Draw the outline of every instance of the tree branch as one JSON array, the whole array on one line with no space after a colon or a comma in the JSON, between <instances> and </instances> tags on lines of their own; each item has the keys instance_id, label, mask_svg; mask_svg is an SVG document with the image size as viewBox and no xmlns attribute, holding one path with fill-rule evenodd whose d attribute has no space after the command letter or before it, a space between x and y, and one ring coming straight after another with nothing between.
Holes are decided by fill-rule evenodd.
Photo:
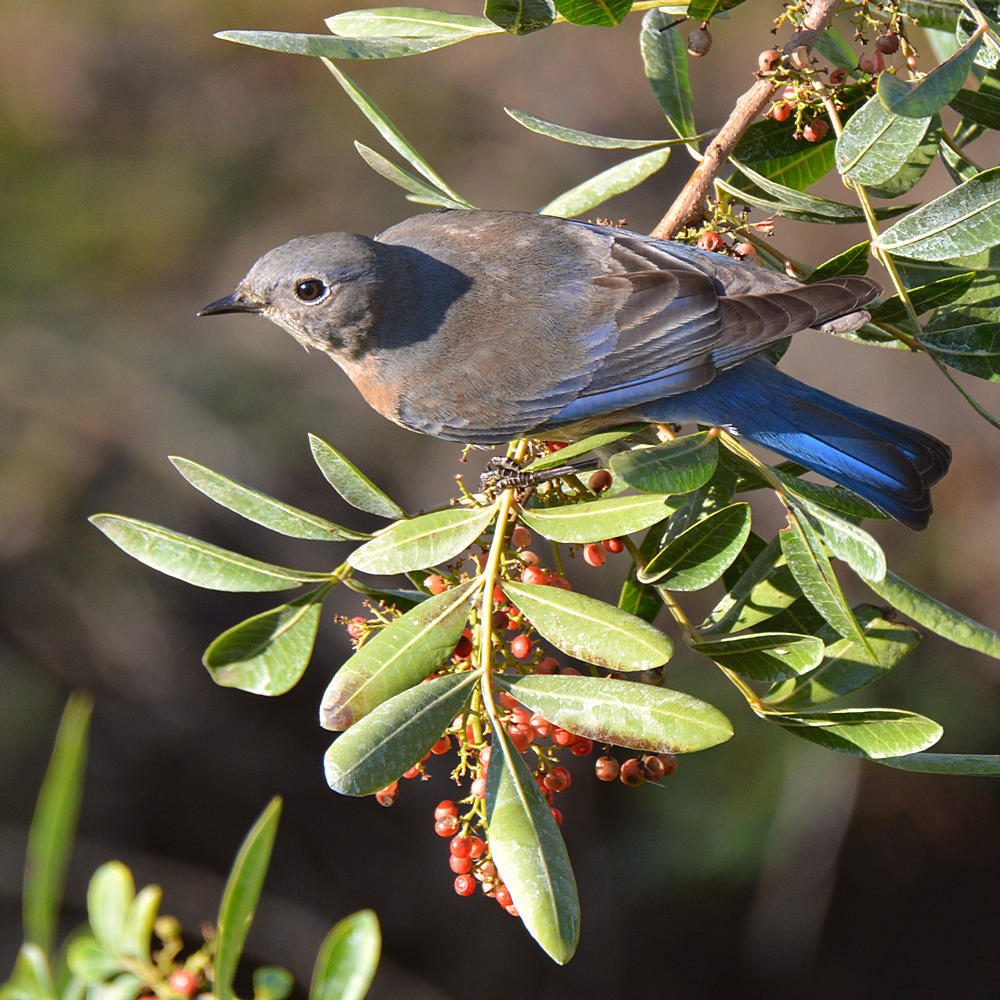
<instances>
[{"instance_id":1,"label":"tree branch","mask_svg":"<svg viewBox=\"0 0 1000 1000\"><path fill-rule=\"evenodd\" d=\"M713 182L733 151L739 140L772 99L777 88L769 78L759 75L754 85L739 98L729 118L709 144L699 164L666 214L652 231L651 236L667 239L672 238L684 225L701 217L703 203L712 191ZM810 50L821 32L826 28L841 0L815 0L783 49L785 59L802 47Z\"/></svg>"}]
</instances>

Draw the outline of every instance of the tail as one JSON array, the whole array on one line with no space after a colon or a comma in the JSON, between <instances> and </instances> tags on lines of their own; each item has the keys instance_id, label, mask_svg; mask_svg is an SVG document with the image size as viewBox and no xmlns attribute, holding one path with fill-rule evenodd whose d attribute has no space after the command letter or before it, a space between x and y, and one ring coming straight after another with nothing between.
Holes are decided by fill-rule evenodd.
<instances>
[{"instance_id":1,"label":"tail","mask_svg":"<svg viewBox=\"0 0 1000 1000\"><path fill-rule=\"evenodd\" d=\"M643 420L666 422L691 420L703 423L731 427L735 432L843 485L911 528L922 529L927 525L932 509L929 488L945 474L951 461L951 448L929 434L856 406L793 379L762 359L751 359L738 366L719 373L711 383L696 390L662 400L642 409Z\"/></svg>"}]
</instances>

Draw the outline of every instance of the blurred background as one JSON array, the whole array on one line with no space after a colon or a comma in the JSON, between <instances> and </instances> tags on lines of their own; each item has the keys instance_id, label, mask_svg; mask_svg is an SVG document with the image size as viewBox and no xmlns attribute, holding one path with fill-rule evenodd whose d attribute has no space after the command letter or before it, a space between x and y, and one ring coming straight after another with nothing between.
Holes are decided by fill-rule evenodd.
<instances>
[{"instance_id":1,"label":"blurred background","mask_svg":"<svg viewBox=\"0 0 1000 1000\"><path fill-rule=\"evenodd\" d=\"M335 796L324 786L321 758L330 737L315 724L320 694L349 647L332 616L361 610L350 594L331 598L311 669L293 693L272 701L214 687L200 663L201 650L219 631L281 599L201 591L155 573L123 555L85 521L94 511L126 512L280 564L327 569L331 550L273 535L216 507L177 477L166 456L178 453L343 524L374 526L331 493L308 456L308 430L332 442L411 511L450 497L456 471L478 476L480 456L462 467L457 447L409 434L372 413L337 369L263 322L236 317L196 321L197 308L228 292L259 253L295 235L339 228L372 234L418 210L356 157L353 138L385 148L318 61L224 44L211 33L232 27L323 31L322 17L357 5L303 0L6 1L0 14L3 264L0 274L0 561L0 966L10 968L19 942L19 884L26 828L65 695L82 687L97 698L88 784L68 894L66 929L80 921L87 877L103 861L117 857L165 888L164 907L192 930L215 914L222 881L243 834L273 794L286 798L274 861L248 949L254 961L287 965L305 982L323 933L350 910L375 907L383 924L384 956L373 997L632 996L653 988L692 998L771 995L803 985L811 995L994 997L1000 804L995 781L908 775L823 752L752 720L735 691L680 655L667 683L715 701L735 719L732 742L687 760L663 787L596 786L584 760L561 804L585 914L579 954L559 970L495 904L454 895L446 844L432 834L434 804L451 793L443 771L427 784L407 783L394 810ZM524 38L493 37L405 60L345 67L454 187L481 207L531 209L618 160L620 154L562 146L524 131L502 113L504 104L597 133L654 138L666 128L643 74L636 15L614 31L559 26ZM999 434L978 418L925 359L804 335L786 357L789 371L940 435L956 452L952 473L935 491L937 514L922 535L888 523L873 526L895 570L971 616L1000 629ZM931 637L866 700L925 712L946 726L941 751L1000 752L998 663ZM777 7L751 4L713 26L715 49L693 69L699 127L717 126L749 80ZM653 227L692 167L677 151L667 169L638 191L600 209L642 231ZM863 232L780 222L773 242L812 265L865 238ZM581 582L612 596L615 560ZM983 404L1000 411L1000 388L966 380ZM926 198L947 182L933 170L914 193ZM778 524L773 504L760 504L760 524ZM479 14L477 4L450 0L448 8ZM844 198L835 180L817 193Z\"/></svg>"}]
</instances>

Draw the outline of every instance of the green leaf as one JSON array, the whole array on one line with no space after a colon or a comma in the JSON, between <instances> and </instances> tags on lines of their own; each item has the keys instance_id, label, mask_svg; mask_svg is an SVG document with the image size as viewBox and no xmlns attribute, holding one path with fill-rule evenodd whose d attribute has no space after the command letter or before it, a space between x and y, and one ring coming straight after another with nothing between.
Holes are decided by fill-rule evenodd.
<instances>
[{"instance_id":1,"label":"green leaf","mask_svg":"<svg viewBox=\"0 0 1000 1000\"><path fill-rule=\"evenodd\" d=\"M633 0L555 0L556 11L568 22L583 26L616 27L628 13L631 8Z\"/></svg>"},{"instance_id":2,"label":"green leaf","mask_svg":"<svg viewBox=\"0 0 1000 1000\"><path fill-rule=\"evenodd\" d=\"M98 514L90 517L90 521L121 549L139 561L159 571L198 586L221 591L260 592L294 588L306 583L329 580L329 574L295 570L266 563L235 553L157 525L115 514Z\"/></svg>"},{"instance_id":3,"label":"green leaf","mask_svg":"<svg viewBox=\"0 0 1000 1000\"><path fill-rule=\"evenodd\" d=\"M976 4L989 29L989 35L993 42L993 46L983 46L976 55L975 62L977 66L987 69L995 69L1000 61L997 52L997 47L1000 43L1000 4L995 0L977 0ZM979 33L979 26L963 5L959 12L958 20L954 27L955 38L960 43L965 43Z\"/></svg>"},{"instance_id":4,"label":"green leaf","mask_svg":"<svg viewBox=\"0 0 1000 1000\"><path fill-rule=\"evenodd\" d=\"M346 502L358 509L386 518L397 519L407 516L403 510L337 450L315 435L309 434L310 449L314 459L325 479Z\"/></svg>"},{"instance_id":5,"label":"green leaf","mask_svg":"<svg viewBox=\"0 0 1000 1000\"><path fill-rule=\"evenodd\" d=\"M102 1000L136 1000L146 987L145 981L131 972L122 972L109 982L102 983L98 989L94 990Z\"/></svg>"},{"instance_id":6,"label":"green leaf","mask_svg":"<svg viewBox=\"0 0 1000 1000\"><path fill-rule=\"evenodd\" d=\"M349 60L377 60L397 58L425 53L463 41L468 35L452 33L435 37L409 38L390 37L354 38L332 35L250 30L226 30L215 33L214 37L235 43L283 53Z\"/></svg>"},{"instance_id":7,"label":"green leaf","mask_svg":"<svg viewBox=\"0 0 1000 1000\"><path fill-rule=\"evenodd\" d=\"M884 552L872 536L862 529L837 514L809 501L802 496L790 495L786 498L800 516L808 518L822 541L834 556L844 561L865 580L881 580L886 574L886 562Z\"/></svg>"},{"instance_id":8,"label":"green leaf","mask_svg":"<svg viewBox=\"0 0 1000 1000\"><path fill-rule=\"evenodd\" d=\"M152 964L151 951L151 939L162 896L162 888L157 885L150 885L142 888L134 897L125 920L124 953L147 965Z\"/></svg>"},{"instance_id":9,"label":"green leaf","mask_svg":"<svg viewBox=\"0 0 1000 1000\"><path fill-rule=\"evenodd\" d=\"M762 717L781 726L793 734L831 750L852 756L875 760L903 755L925 749L938 741L944 731L936 722L918 714L896 709L875 708L871 709L844 709L825 712L780 713L764 712Z\"/></svg>"},{"instance_id":10,"label":"green leaf","mask_svg":"<svg viewBox=\"0 0 1000 1000\"><path fill-rule=\"evenodd\" d=\"M13 969L8 979L0 985L0 1000L55 1000L58 995L45 952L37 945L26 942L21 945L16 958ZM65 992L61 995L69 1000Z\"/></svg>"},{"instance_id":11,"label":"green leaf","mask_svg":"<svg viewBox=\"0 0 1000 1000\"><path fill-rule=\"evenodd\" d=\"M529 33L546 27L552 23L556 14L552 0L486 0L484 13L488 19L511 34L518 35Z\"/></svg>"},{"instance_id":12,"label":"green leaf","mask_svg":"<svg viewBox=\"0 0 1000 1000\"><path fill-rule=\"evenodd\" d=\"M960 274L948 276L931 283L908 290L908 296L918 314L952 302L961 297L971 286L976 276L976 271L968 271ZM871 311L872 319L877 322L896 323L909 317L900 297L897 293L884 301Z\"/></svg>"},{"instance_id":13,"label":"green leaf","mask_svg":"<svg viewBox=\"0 0 1000 1000\"><path fill-rule=\"evenodd\" d=\"M439 192L437 188L427 185L410 173L400 168L368 146L356 141L354 145L360 156L374 171L411 194L423 203L450 208L463 209L471 207L467 202L460 201Z\"/></svg>"},{"instance_id":14,"label":"green leaf","mask_svg":"<svg viewBox=\"0 0 1000 1000\"><path fill-rule=\"evenodd\" d=\"M190 460L176 456L170 456L169 460L185 479L198 490L218 503L253 522L285 535L305 539L331 541L368 539L370 535L336 525L318 516L292 506L226 477Z\"/></svg>"},{"instance_id":15,"label":"green leaf","mask_svg":"<svg viewBox=\"0 0 1000 1000\"><path fill-rule=\"evenodd\" d=\"M584 214L616 195L632 189L663 167L670 154L670 147L661 147L615 165L560 195L538 210L538 214L569 218Z\"/></svg>"},{"instance_id":16,"label":"green leaf","mask_svg":"<svg viewBox=\"0 0 1000 1000\"><path fill-rule=\"evenodd\" d=\"M595 434L569 444L563 448L539 457L527 466L526 470L531 471L545 469L564 464L570 460L638 433L646 429L648 424L631 424Z\"/></svg>"},{"instance_id":17,"label":"green leaf","mask_svg":"<svg viewBox=\"0 0 1000 1000\"><path fill-rule=\"evenodd\" d=\"M826 145L832 146L834 142L832 133L818 143L808 143L802 138L795 139L796 126L794 116L783 122L778 122L770 118L755 122L747 130L735 148L733 155L740 163L752 163L761 168L764 163L775 159L794 156L800 154L804 146L815 147Z\"/></svg>"},{"instance_id":18,"label":"green leaf","mask_svg":"<svg viewBox=\"0 0 1000 1000\"><path fill-rule=\"evenodd\" d=\"M104 864L92 875L87 892L87 907L89 923L95 937L109 954L124 953L126 946L126 924L128 913L135 896L134 880L130 871L122 862L113 861Z\"/></svg>"},{"instance_id":19,"label":"green leaf","mask_svg":"<svg viewBox=\"0 0 1000 1000\"><path fill-rule=\"evenodd\" d=\"M851 517L870 518L884 520L888 519L888 515L867 501L851 491L839 486L831 486L818 483L785 473L780 469L774 467L773 471L792 493L824 508Z\"/></svg>"},{"instance_id":20,"label":"green leaf","mask_svg":"<svg viewBox=\"0 0 1000 1000\"><path fill-rule=\"evenodd\" d=\"M676 144L681 140L653 139L627 139L598 135L557 124L529 113L505 107L505 113L525 128L531 131L564 143L593 148L614 149L622 148L629 149L639 149Z\"/></svg>"},{"instance_id":21,"label":"green leaf","mask_svg":"<svg viewBox=\"0 0 1000 1000\"><path fill-rule=\"evenodd\" d=\"M907 83L891 73L883 72L878 75L877 96L889 112L911 118L923 118L933 114L949 103L959 91L969 75L982 41L981 30L950 57L924 77L914 83Z\"/></svg>"},{"instance_id":22,"label":"green leaf","mask_svg":"<svg viewBox=\"0 0 1000 1000\"><path fill-rule=\"evenodd\" d=\"M69 944L66 955L68 968L76 978L89 985L97 984L109 979L122 971L121 958L117 955L110 954L94 937L84 935L74 938Z\"/></svg>"},{"instance_id":23,"label":"green leaf","mask_svg":"<svg viewBox=\"0 0 1000 1000\"><path fill-rule=\"evenodd\" d=\"M704 22L745 2L745 0L691 0L687 10L688 19L698 22Z\"/></svg>"},{"instance_id":24,"label":"green leaf","mask_svg":"<svg viewBox=\"0 0 1000 1000\"><path fill-rule=\"evenodd\" d=\"M872 590L900 612L931 631L959 645L1000 659L1000 634L973 620L928 595L891 572L887 572L885 578L877 583L869 580L865 581Z\"/></svg>"},{"instance_id":25,"label":"green leaf","mask_svg":"<svg viewBox=\"0 0 1000 1000\"><path fill-rule=\"evenodd\" d=\"M468 700L471 686L478 676L475 672L448 675L414 685L380 704L335 740L323 757L326 779L331 789L345 795L358 796L370 795L392 783L426 754Z\"/></svg>"},{"instance_id":26,"label":"green leaf","mask_svg":"<svg viewBox=\"0 0 1000 1000\"><path fill-rule=\"evenodd\" d=\"M640 38L640 46L646 74L655 95L670 125L680 138L693 137L697 132L693 110L693 99L688 70L688 59L684 38L673 22L675 17L663 9L653 9L644 14Z\"/></svg>"},{"instance_id":27,"label":"green leaf","mask_svg":"<svg viewBox=\"0 0 1000 1000\"><path fill-rule=\"evenodd\" d=\"M338 671L324 693L320 712L321 726L331 730L346 729L391 697L418 684L444 662L456 646L468 617L471 603L480 581L473 580L428 599L371 636Z\"/></svg>"},{"instance_id":28,"label":"green leaf","mask_svg":"<svg viewBox=\"0 0 1000 1000\"><path fill-rule=\"evenodd\" d=\"M252 979L253 983L253 1000L285 1000L291 993L294 987L294 976L286 969L275 966L264 966L254 970Z\"/></svg>"},{"instance_id":29,"label":"green leaf","mask_svg":"<svg viewBox=\"0 0 1000 1000\"><path fill-rule=\"evenodd\" d=\"M907 756L882 758L878 763L902 770L920 773L1000 777L1000 755L917 753Z\"/></svg>"},{"instance_id":30,"label":"green leaf","mask_svg":"<svg viewBox=\"0 0 1000 1000\"><path fill-rule=\"evenodd\" d=\"M613 606L590 597L550 586L525 584L503 581L502 586L505 593L527 617L542 636L563 652L587 662L621 671L645 670L662 665L669 660L674 650L671 640L648 623Z\"/></svg>"},{"instance_id":31,"label":"green leaf","mask_svg":"<svg viewBox=\"0 0 1000 1000\"><path fill-rule=\"evenodd\" d=\"M943 131L940 115L934 115L922 140L895 174L875 185L867 185L867 192L873 197L889 199L896 198L910 191L925 174L940 152Z\"/></svg>"},{"instance_id":32,"label":"green leaf","mask_svg":"<svg viewBox=\"0 0 1000 1000\"><path fill-rule=\"evenodd\" d=\"M864 221L864 213L860 207L836 202L794 190L770 180L748 166L731 158L740 171L765 193L765 197L717 179L716 185L742 203L780 214L785 217L801 221L826 224L852 224ZM908 210L909 206L890 206L874 210L877 218L889 218Z\"/></svg>"},{"instance_id":33,"label":"green leaf","mask_svg":"<svg viewBox=\"0 0 1000 1000\"><path fill-rule=\"evenodd\" d=\"M225 886L218 914L215 953L214 993L218 1000L234 1000L233 983L239 961L261 892L268 867L281 811L281 798L275 797L269 803L248 833L238 852Z\"/></svg>"},{"instance_id":34,"label":"green leaf","mask_svg":"<svg viewBox=\"0 0 1000 1000\"><path fill-rule=\"evenodd\" d=\"M864 241L830 259L813 270L804 281L810 283L847 274L867 274L869 266L870 241Z\"/></svg>"},{"instance_id":35,"label":"green leaf","mask_svg":"<svg viewBox=\"0 0 1000 1000\"><path fill-rule=\"evenodd\" d=\"M675 509L665 494L641 494L577 503L559 507L532 509L520 508L519 518L530 528L545 537L557 542L580 543L599 541L638 531L667 518Z\"/></svg>"},{"instance_id":36,"label":"green leaf","mask_svg":"<svg viewBox=\"0 0 1000 1000\"><path fill-rule=\"evenodd\" d=\"M834 67L852 70L856 68L857 62L857 57L851 46L835 28L830 25L816 40L813 46L814 50L831 62Z\"/></svg>"},{"instance_id":37,"label":"green leaf","mask_svg":"<svg viewBox=\"0 0 1000 1000\"><path fill-rule=\"evenodd\" d=\"M854 641L869 652L867 641L853 615L825 553L820 538L808 518L798 516L788 511L788 526L779 533L780 543L789 568L804 595L829 624L841 635Z\"/></svg>"},{"instance_id":38,"label":"green leaf","mask_svg":"<svg viewBox=\"0 0 1000 1000\"><path fill-rule=\"evenodd\" d=\"M836 161L838 170L849 181L866 185L876 185L890 180L904 167L921 144L932 123L931 117L916 119L892 114L883 105L876 95L849 119L836 143Z\"/></svg>"},{"instance_id":39,"label":"green leaf","mask_svg":"<svg viewBox=\"0 0 1000 1000\"><path fill-rule=\"evenodd\" d=\"M726 741L733 735L732 725L726 717L712 705L686 694L661 687L612 678L531 674L516 678L497 676L495 682L526 706L567 731L603 743L652 752L686 753L706 749Z\"/></svg>"},{"instance_id":40,"label":"green leaf","mask_svg":"<svg viewBox=\"0 0 1000 1000\"><path fill-rule=\"evenodd\" d=\"M345 12L325 18L325 24L332 33L343 36L372 38L381 37L391 38L400 37L408 38L423 37L437 38L451 34L469 36L498 33L500 29L492 22L484 18L468 15L416 7L389 7Z\"/></svg>"},{"instance_id":41,"label":"green leaf","mask_svg":"<svg viewBox=\"0 0 1000 1000\"><path fill-rule=\"evenodd\" d=\"M494 724L494 751L487 777L485 808L490 837L490 850L499 875L508 889L521 919L529 933L555 962L563 966L573 956L579 938L580 910L576 885L566 848L550 809L533 777L503 728Z\"/></svg>"},{"instance_id":42,"label":"green leaf","mask_svg":"<svg viewBox=\"0 0 1000 1000\"><path fill-rule=\"evenodd\" d=\"M968 310L956 310L943 316L934 318L926 331L918 338L921 344L938 358L954 368L985 380L1000 381L1000 322L978 318L978 311ZM995 308L989 306L989 312L996 316Z\"/></svg>"},{"instance_id":43,"label":"green leaf","mask_svg":"<svg viewBox=\"0 0 1000 1000\"><path fill-rule=\"evenodd\" d=\"M681 494L694 491L709 481L714 473L718 460L718 444L717 435L708 430L678 438L660 445L638 447L612 457L610 461L611 470L634 488L643 492L663 494Z\"/></svg>"},{"instance_id":44,"label":"green leaf","mask_svg":"<svg viewBox=\"0 0 1000 1000\"><path fill-rule=\"evenodd\" d=\"M457 555L474 542L496 515L496 504L486 507L448 509L397 522L348 556L348 563L357 570L382 575L389 575L437 565Z\"/></svg>"},{"instance_id":45,"label":"green leaf","mask_svg":"<svg viewBox=\"0 0 1000 1000\"><path fill-rule=\"evenodd\" d=\"M637 568L634 563L629 570L623 583L618 602L618 607L652 624L658 616L663 607L663 601L661 596L652 585L640 583L637 578ZM639 546L640 561L644 564L658 551L662 545L665 534L664 525L653 525L646 534Z\"/></svg>"},{"instance_id":46,"label":"green leaf","mask_svg":"<svg viewBox=\"0 0 1000 1000\"><path fill-rule=\"evenodd\" d=\"M832 171L834 167L834 144L830 142L810 143L806 142L801 149L789 155L758 162L754 165L762 176L795 190L802 191ZM735 181L735 186L742 188L752 183L748 181L745 184Z\"/></svg>"},{"instance_id":47,"label":"green leaf","mask_svg":"<svg viewBox=\"0 0 1000 1000\"><path fill-rule=\"evenodd\" d=\"M43 955L51 954L54 944L64 884L78 818L86 764L89 725L92 703L88 696L73 693L67 701L55 739L53 749L35 808L28 836L22 898L24 936L26 944L38 946Z\"/></svg>"},{"instance_id":48,"label":"green leaf","mask_svg":"<svg viewBox=\"0 0 1000 1000\"><path fill-rule=\"evenodd\" d=\"M915 210L880 235L875 243L883 250L924 260L941 260L975 253L1000 244L1000 166L981 173L976 177Z\"/></svg>"},{"instance_id":49,"label":"green leaf","mask_svg":"<svg viewBox=\"0 0 1000 1000\"><path fill-rule=\"evenodd\" d=\"M748 504L739 502L717 510L697 522L670 540L637 575L640 582L655 583L667 590L689 591L702 589L718 579L739 554L750 532L751 512Z\"/></svg>"},{"instance_id":50,"label":"green leaf","mask_svg":"<svg viewBox=\"0 0 1000 1000\"><path fill-rule=\"evenodd\" d=\"M689 643L691 649L708 657L750 680L772 682L800 675L818 666L824 657L824 643L817 637L792 633L762 632L748 635L732 636Z\"/></svg>"},{"instance_id":51,"label":"green leaf","mask_svg":"<svg viewBox=\"0 0 1000 1000\"><path fill-rule=\"evenodd\" d=\"M322 586L288 603L253 616L225 631L212 642L204 653L203 662L216 684L260 695L275 696L286 693L299 681L310 660L318 627L323 600L329 590L329 586Z\"/></svg>"},{"instance_id":52,"label":"green leaf","mask_svg":"<svg viewBox=\"0 0 1000 1000\"><path fill-rule=\"evenodd\" d=\"M960 89L950 103L951 107L966 119L984 127L994 130L1000 130L1000 96L989 92Z\"/></svg>"},{"instance_id":53,"label":"green leaf","mask_svg":"<svg viewBox=\"0 0 1000 1000\"><path fill-rule=\"evenodd\" d=\"M364 1000L377 969L381 948L380 928L375 912L369 909L356 912L340 920L325 937L317 955L309 991L309 1000Z\"/></svg>"},{"instance_id":54,"label":"green leaf","mask_svg":"<svg viewBox=\"0 0 1000 1000\"><path fill-rule=\"evenodd\" d=\"M414 148L385 114L364 91L359 88L327 58L323 62L348 96L374 126L387 143L408 161L435 188L447 197L468 208L474 207L447 184ZM381 500L388 500L380 491L376 490L368 480L361 477L363 484L370 488L367 493L373 493Z\"/></svg>"}]
</instances>

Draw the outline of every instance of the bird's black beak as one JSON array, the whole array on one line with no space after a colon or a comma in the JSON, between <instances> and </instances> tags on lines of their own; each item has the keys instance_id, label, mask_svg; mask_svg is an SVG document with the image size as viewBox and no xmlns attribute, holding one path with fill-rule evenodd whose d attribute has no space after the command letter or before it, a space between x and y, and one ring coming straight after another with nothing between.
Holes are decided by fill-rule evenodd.
<instances>
[{"instance_id":1,"label":"bird's black beak","mask_svg":"<svg viewBox=\"0 0 1000 1000\"><path fill-rule=\"evenodd\" d=\"M228 296L212 302L198 311L197 316L199 317L229 313L259 313L262 308L260 304L249 299L241 293L234 292Z\"/></svg>"}]
</instances>

